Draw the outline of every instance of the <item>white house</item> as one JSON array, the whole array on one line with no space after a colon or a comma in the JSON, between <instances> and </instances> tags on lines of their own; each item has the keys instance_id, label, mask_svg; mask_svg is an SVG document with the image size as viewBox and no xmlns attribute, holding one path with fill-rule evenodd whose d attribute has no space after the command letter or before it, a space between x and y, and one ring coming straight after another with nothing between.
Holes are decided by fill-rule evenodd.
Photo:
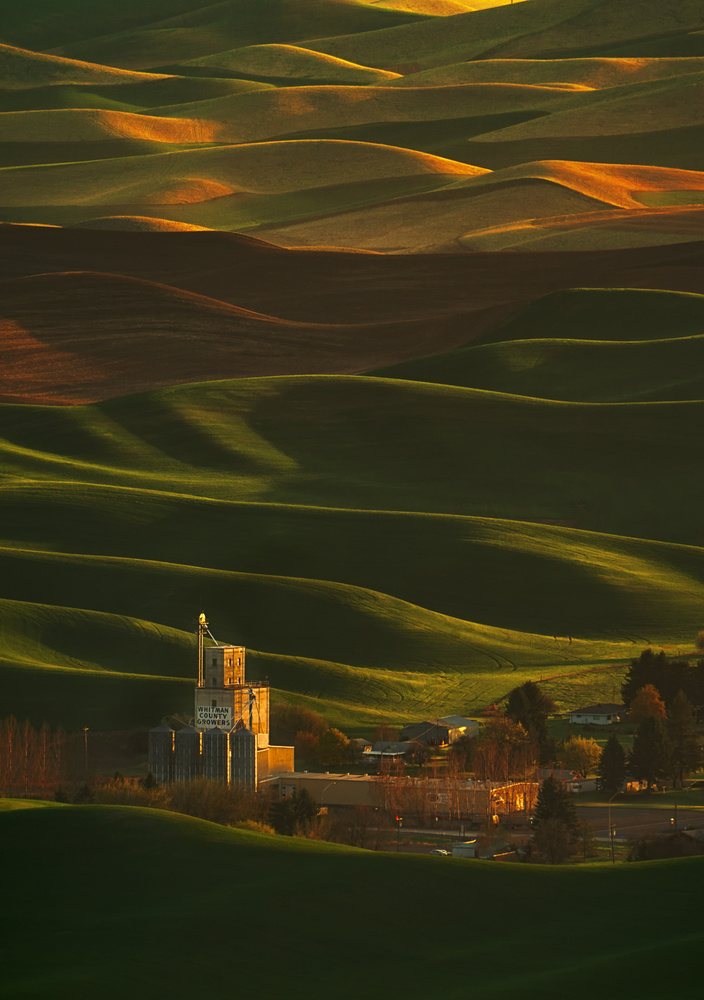
<instances>
[{"instance_id":1,"label":"white house","mask_svg":"<svg viewBox=\"0 0 704 1000\"><path fill-rule=\"evenodd\" d=\"M570 722L575 724L582 725L590 724L597 725L609 725L620 721L622 716L625 714L624 706L612 703L601 703L588 706L570 712L569 717Z\"/></svg>"}]
</instances>

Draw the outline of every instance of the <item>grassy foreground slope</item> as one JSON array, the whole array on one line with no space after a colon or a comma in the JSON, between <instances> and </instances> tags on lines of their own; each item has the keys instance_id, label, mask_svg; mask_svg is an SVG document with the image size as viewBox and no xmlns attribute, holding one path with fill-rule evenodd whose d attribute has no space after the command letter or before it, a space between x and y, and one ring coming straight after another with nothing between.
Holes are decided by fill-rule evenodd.
<instances>
[{"instance_id":1,"label":"grassy foreground slope","mask_svg":"<svg viewBox=\"0 0 704 1000\"><path fill-rule=\"evenodd\" d=\"M181 998L215 980L223 997L234 997L244 990L271 996L291 991L292 971L306 953L305 994L315 998L329 996L332 981L336 997L352 998L364 993L370 981L393 981L400 994L433 993L442 977L444 996L458 1000L470 992L481 998L569 995L587 1000L608 980L610 990L646 998L666 996L674 962L683 989L697 985L701 939L697 909L704 869L701 858L629 866L533 867L383 854L233 830L175 814L129 808L86 806L0 812L0 830L12 860L5 887L13 906L4 931L3 989L8 996L39 997L97 991L107 1000L159 990L173 978L170 993ZM423 931L423 947L401 927L359 942L359 928L367 919L374 898L392 899L399 912L413 912L419 900L447 917L430 923ZM467 940L466 898L470 895L483 917ZM565 899L580 897L580 934L565 916ZM271 938L250 931L270 925L275 916L277 929L277 961L271 962ZM42 948L36 949L36 898L42 898ZM664 928L657 899L676 899ZM239 962L236 988L228 985L233 962ZM247 962L241 962L237 941L247 941ZM209 892L203 919L204 887L217 885L218 892ZM184 962L184 932L189 958Z\"/></svg>"}]
</instances>

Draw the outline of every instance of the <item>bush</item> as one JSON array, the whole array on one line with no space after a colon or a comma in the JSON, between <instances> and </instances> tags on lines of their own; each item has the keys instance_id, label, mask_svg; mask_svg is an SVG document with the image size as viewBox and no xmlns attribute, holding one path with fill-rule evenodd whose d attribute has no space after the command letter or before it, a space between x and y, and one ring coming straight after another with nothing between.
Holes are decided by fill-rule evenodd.
<instances>
[{"instance_id":1,"label":"bush","mask_svg":"<svg viewBox=\"0 0 704 1000\"><path fill-rule=\"evenodd\" d=\"M189 782L178 782L169 786L170 803L167 807L171 810L225 825L233 825L239 822L257 818L257 798L239 785L227 785L205 778L197 778Z\"/></svg>"},{"instance_id":2,"label":"bush","mask_svg":"<svg viewBox=\"0 0 704 1000\"><path fill-rule=\"evenodd\" d=\"M118 805L168 809L170 805L170 798L166 788L162 786L146 788L139 783L126 782L122 779L117 779L104 786L98 788L95 793L95 802L104 805Z\"/></svg>"}]
</instances>

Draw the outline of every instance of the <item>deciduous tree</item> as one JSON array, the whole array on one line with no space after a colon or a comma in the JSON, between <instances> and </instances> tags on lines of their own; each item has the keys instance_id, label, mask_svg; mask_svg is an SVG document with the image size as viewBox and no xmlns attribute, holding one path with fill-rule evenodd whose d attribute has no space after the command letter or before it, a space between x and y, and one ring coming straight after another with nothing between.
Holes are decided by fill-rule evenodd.
<instances>
[{"instance_id":1,"label":"deciduous tree","mask_svg":"<svg viewBox=\"0 0 704 1000\"><path fill-rule=\"evenodd\" d=\"M640 688L631 702L628 721L639 722L651 717L660 722L664 721L666 714L665 705L658 691L654 685L648 684Z\"/></svg>"},{"instance_id":2,"label":"deciduous tree","mask_svg":"<svg viewBox=\"0 0 704 1000\"><path fill-rule=\"evenodd\" d=\"M599 761L601 754L601 748L595 740L577 736L571 738L565 742L560 753L562 763L567 769L575 771L585 777L593 773Z\"/></svg>"},{"instance_id":3,"label":"deciduous tree","mask_svg":"<svg viewBox=\"0 0 704 1000\"><path fill-rule=\"evenodd\" d=\"M395 742L399 741L399 729L385 722L380 724L373 730L372 737L372 743L381 742Z\"/></svg>"},{"instance_id":4,"label":"deciduous tree","mask_svg":"<svg viewBox=\"0 0 704 1000\"><path fill-rule=\"evenodd\" d=\"M351 758L350 744L348 738L339 730L331 727L321 734L318 740L318 757L320 764L323 768L340 768L344 763L348 763Z\"/></svg>"},{"instance_id":5,"label":"deciduous tree","mask_svg":"<svg viewBox=\"0 0 704 1000\"><path fill-rule=\"evenodd\" d=\"M328 728L326 720L318 713L311 709L296 705L278 704L272 707L270 714L270 734L273 745L293 745L298 732L308 732L318 736Z\"/></svg>"}]
</instances>

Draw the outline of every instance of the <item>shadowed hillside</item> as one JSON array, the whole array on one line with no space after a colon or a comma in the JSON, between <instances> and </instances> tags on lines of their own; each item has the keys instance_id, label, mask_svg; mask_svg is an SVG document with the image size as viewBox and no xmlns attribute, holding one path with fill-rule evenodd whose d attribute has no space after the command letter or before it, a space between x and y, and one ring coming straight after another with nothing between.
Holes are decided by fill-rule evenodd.
<instances>
[{"instance_id":1,"label":"shadowed hillside","mask_svg":"<svg viewBox=\"0 0 704 1000\"><path fill-rule=\"evenodd\" d=\"M241 978L272 994L290 990L291 966L314 939L316 968L309 973L307 990L312 997L323 997L333 979L338 997L357 998L370 980L393 978L400 992L435 991L440 967L449 980L443 992L452 1000L466 996L464 979L468 958L463 896L470 893L484 915L473 944L487 959L471 977L477 996L511 998L517 987L532 991L563 989L579 999L592 996L605 977L616 988L652 998L669 987L671 972L666 959L676 959L680 983L696 983L696 889L702 880L701 858L633 865L544 867L391 855L231 829L172 813L123 807L75 806L23 809L14 800L3 800L0 829L14 860L7 887L17 904L6 940L5 982L17 995L44 997L48 983L56 993L88 988L111 1000L131 989L158 991L178 967L177 997L201 989L203 980L224 972L235 938L269 923L275 898L277 919L286 930L279 947L280 962L270 963L270 944L257 934L248 946L248 967ZM421 893L428 905L443 909L449 920L429 926L421 951L405 934L364 947L360 961L349 963L349 943L369 909L369 885L407 911ZM189 962L182 961L183 914L196 915L202 904L202 885L216 880L221 890L210 902L208 922L189 921ZM30 967L29 929L37 924L32 898L42 891L45 945ZM576 940L562 912L566 895L583 895L584 929ZM198 873L180 889L178 906L164 906L167 872L182 870ZM652 913L653 900L667 893L681 900L668 923L666 938ZM515 909L530 898L532 919L524 926L506 918ZM502 937L515 925L517 941L508 964ZM548 977L542 948L547 933L555 950ZM65 938L79 943L83 960L78 968ZM327 916L341 895L347 903L332 924ZM70 871L75 892L64 898L65 871ZM613 893L612 905L604 911L600 897ZM280 886L300 886L302 891L280 892Z\"/></svg>"}]
</instances>

